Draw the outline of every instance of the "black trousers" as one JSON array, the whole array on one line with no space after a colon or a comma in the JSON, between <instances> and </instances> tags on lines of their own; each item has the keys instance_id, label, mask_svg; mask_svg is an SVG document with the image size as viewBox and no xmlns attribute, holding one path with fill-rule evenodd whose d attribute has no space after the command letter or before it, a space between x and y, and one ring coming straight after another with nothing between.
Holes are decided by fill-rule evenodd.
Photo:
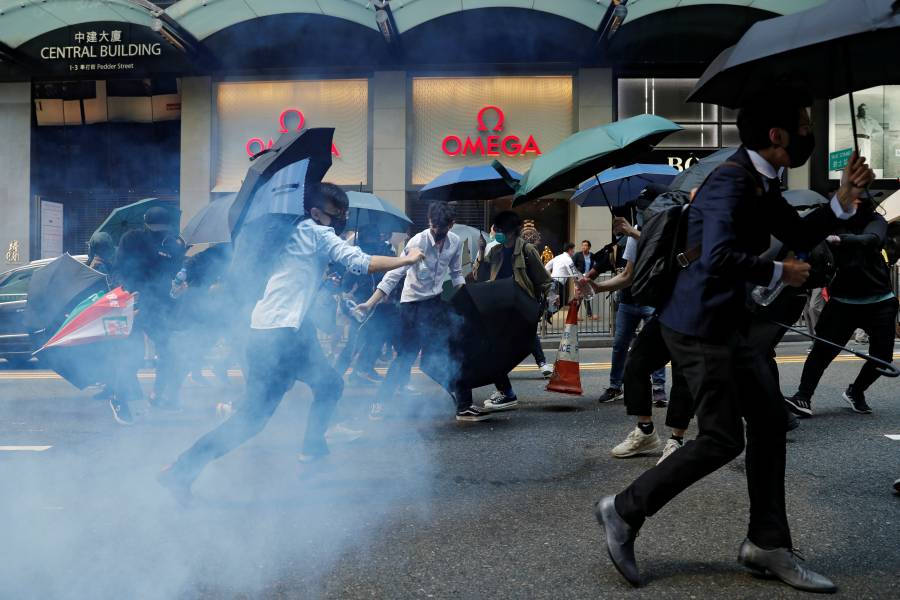
<instances>
[{"instance_id":1,"label":"black trousers","mask_svg":"<svg viewBox=\"0 0 900 600\"><path fill-rule=\"evenodd\" d=\"M396 357L392 363L376 395L376 403L388 403L409 379L412 366L422 350L440 351L449 352L448 306L439 296L421 301L401 303L399 309L401 335ZM471 405L471 401L463 406L465 395L456 394L457 410L463 410Z\"/></svg>"},{"instance_id":2,"label":"black trousers","mask_svg":"<svg viewBox=\"0 0 900 600\"><path fill-rule=\"evenodd\" d=\"M652 387L651 374L671 361L672 356L663 340L658 318L649 319L633 342L626 361L624 377L624 400L627 414L631 416L652 416ZM666 417L666 425L674 429L687 429L693 415L693 403L689 388L681 371L673 363L672 374L672 385Z\"/></svg>"},{"instance_id":3,"label":"black trousers","mask_svg":"<svg viewBox=\"0 0 900 600\"><path fill-rule=\"evenodd\" d=\"M736 458L744 449L744 424L746 420L746 473L750 504L749 540L766 549L792 546L784 499L785 445L784 406L768 347L755 347L748 341L745 333L737 335L729 342L719 343L678 333L661 325L662 336L674 360L674 368L681 370L693 398L699 430L697 438L663 462L647 471L616 497L616 509L627 522L638 527L689 486Z\"/></svg>"},{"instance_id":4,"label":"black trousers","mask_svg":"<svg viewBox=\"0 0 900 600\"><path fill-rule=\"evenodd\" d=\"M896 317L898 308L898 298L893 298L873 304L848 304L833 299L826 304L816 325L816 334L825 339L844 346L850 339L856 329L861 327L869 336L869 351L872 356L890 362L893 355ZM803 369L799 393L811 399L825 370L840 352L838 348L815 341ZM866 391L879 376L873 363L866 361L853 384L855 390Z\"/></svg>"},{"instance_id":5,"label":"black trousers","mask_svg":"<svg viewBox=\"0 0 900 600\"><path fill-rule=\"evenodd\" d=\"M328 362L317 340L314 326L306 320L299 330L287 328L251 331L247 348L248 370L245 400L238 405L234 414L226 421L202 437L189 449L180 456L173 467L176 476L192 482L208 463L228 453L256 435L263 429L296 379L307 383L313 392L313 401L308 419L302 450L305 455L322 456L329 452L324 436L337 402L343 391L343 380Z\"/></svg>"}]
</instances>

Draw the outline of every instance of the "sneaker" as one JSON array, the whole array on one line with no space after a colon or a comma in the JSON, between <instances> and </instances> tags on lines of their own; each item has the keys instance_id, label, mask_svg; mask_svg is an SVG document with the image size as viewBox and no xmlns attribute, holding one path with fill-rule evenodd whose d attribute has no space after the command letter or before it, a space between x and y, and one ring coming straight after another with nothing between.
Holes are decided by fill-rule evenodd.
<instances>
[{"instance_id":1,"label":"sneaker","mask_svg":"<svg viewBox=\"0 0 900 600\"><path fill-rule=\"evenodd\" d=\"M105 400L110 399L113 395L112 387L105 385L101 385L99 390L93 397L94 399L99 400Z\"/></svg>"},{"instance_id":2,"label":"sneaker","mask_svg":"<svg viewBox=\"0 0 900 600\"><path fill-rule=\"evenodd\" d=\"M682 448L684 444L683 440L681 441L677 440L671 437L666 443L663 449L662 455L656 464L659 465L674 452Z\"/></svg>"},{"instance_id":3,"label":"sneaker","mask_svg":"<svg viewBox=\"0 0 900 600\"><path fill-rule=\"evenodd\" d=\"M628 435L624 441L612 449L611 454L617 458L625 458L635 456L640 454L653 452L659 449L661 442L655 430L649 434L644 434L639 427L635 427Z\"/></svg>"},{"instance_id":4,"label":"sneaker","mask_svg":"<svg viewBox=\"0 0 900 600\"><path fill-rule=\"evenodd\" d=\"M810 418L813 414L811 407L811 399L798 393L790 397L785 397L784 399L791 411L798 416L804 418Z\"/></svg>"},{"instance_id":5,"label":"sneaker","mask_svg":"<svg viewBox=\"0 0 900 600\"><path fill-rule=\"evenodd\" d=\"M484 410L476 406L472 406L456 413L456 420L464 422L476 422L485 420L491 418L491 413Z\"/></svg>"},{"instance_id":6,"label":"sneaker","mask_svg":"<svg viewBox=\"0 0 900 600\"><path fill-rule=\"evenodd\" d=\"M553 373L553 364L543 363L539 367L542 375L545 379L549 379Z\"/></svg>"},{"instance_id":7,"label":"sneaker","mask_svg":"<svg viewBox=\"0 0 900 600\"><path fill-rule=\"evenodd\" d=\"M861 329L857 329L854 335L854 341L859 344L864 345L869 343L869 337L867 333Z\"/></svg>"},{"instance_id":8,"label":"sneaker","mask_svg":"<svg viewBox=\"0 0 900 600\"><path fill-rule=\"evenodd\" d=\"M369 420L374 421L380 421L384 419L384 404L376 402L371 405L369 416Z\"/></svg>"},{"instance_id":9,"label":"sneaker","mask_svg":"<svg viewBox=\"0 0 900 600\"><path fill-rule=\"evenodd\" d=\"M484 409L487 411L497 412L498 411L513 410L517 408L518 404L518 400L516 396L509 397L502 392L496 390L484 403Z\"/></svg>"},{"instance_id":10,"label":"sneaker","mask_svg":"<svg viewBox=\"0 0 900 600\"><path fill-rule=\"evenodd\" d=\"M622 389L620 388L609 387L598 399L598 403L609 403L621 400L624 396Z\"/></svg>"},{"instance_id":11,"label":"sneaker","mask_svg":"<svg viewBox=\"0 0 900 600\"><path fill-rule=\"evenodd\" d=\"M185 507L191 504L192 497L190 488L191 484L175 474L173 469L173 465L168 465L163 470L158 473L157 478L158 483L170 492L178 504Z\"/></svg>"},{"instance_id":12,"label":"sneaker","mask_svg":"<svg viewBox=\"0 0 900 600\"><path fill-rule=\"evenodd\" d=\"M665 389L663 388L654 388L652 392L652 399L655 407L663 408L668 406L668 402Z\"/></svg>"},{"instance_id":13,"label":"sneaker","mask_svg":"<svg viewBox=\"0 0 900 600\"><path fill-rule=\"evenodd\" d=\"M873 412L870 406L866 403L864 393L855 390L851 384L843 394L843 399L849 403L853 411L859 414L870 414Z\"/></svg>"},{"instance_id":14,"label":"sneaker","mask_svg":"<svg viewBox=\"0 0 900 600\"><path fill-rule=\"evenodd\" d=\"M132 425L134 422L129 406L127 402L119 401L117 398L113 397L109 399L109 405L113 413L114 418L117 423L121 425Z\"/></svg>"},{"instance_id":15,"label":"sneaker","mask_svg":"<svg viewBox=\"0 0 900 600\"><path fill-rule=\"evenodd\" d=\"M355 430L340 423L338 423L328 429L325 435L326 439L329 443L349 443L354 441L363 436L364 432L360 430Z\"/></svg>"}]
</instances>

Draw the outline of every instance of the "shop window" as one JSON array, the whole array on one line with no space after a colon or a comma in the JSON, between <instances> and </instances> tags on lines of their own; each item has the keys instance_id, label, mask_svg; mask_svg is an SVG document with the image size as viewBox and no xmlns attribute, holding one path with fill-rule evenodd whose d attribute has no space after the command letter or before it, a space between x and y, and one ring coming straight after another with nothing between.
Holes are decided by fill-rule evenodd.
<instances>
[{"instance_id":1,"label":"shop window","mask_svg":"<svg viewBox=\"0 0 900 600\"><path fill-rule=\"evenodd\" d=\"M855 109L854 115L857 127L857 139L860 151L868 160L878 179L895 179L900 177L900 86L881 86L854 93ZM830 101L829 110L829 153L853 147L851 115L848 96L844 96ZM840 179L840 171L831 171L830 178Z\"/></svg>"},{"instance_id":2,"label":"shop window","mask_svg":"<svg viewBox=\"0 0 900 600\"><path fill-rule=\"evenodd\" d=\"M708 148L712 149L739 144L736 128L736 111L721 108L712 104L687 102L687 98L698 80L687 78L623 78L618 80L618 119L646 113L659 115L677 123L685 129L664 139L659 148Z\"/></svg>"}]
</instances>

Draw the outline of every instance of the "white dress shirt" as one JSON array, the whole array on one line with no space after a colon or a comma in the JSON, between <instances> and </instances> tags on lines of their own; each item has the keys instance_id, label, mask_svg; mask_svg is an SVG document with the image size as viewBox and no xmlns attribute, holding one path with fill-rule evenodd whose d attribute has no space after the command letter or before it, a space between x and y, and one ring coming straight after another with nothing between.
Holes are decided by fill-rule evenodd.
<instances>
[{"instance_id":1,"label":"white dress shirt","mask_svg":"<svg viewBox=\"0 0 900 600\"><path fill-rule=\"evenodd\" d=\"M747 149L748 154L754 167L763 178L763 183L768 192L768 181L771 179L777 179L779 174L775 167L771 164L757 152L753 150ZM857 210L854 208L849 212L843 210L843 209L835 194L830 203L830 207L839 220L846 220L852 217ZM783 264L778 261L774 262L773 276L768 287L770 289L776 286L782 278L783 270Z\"/></svg>"},{"instance_id":2,"label":"white dress shirt","mask_svg":"<svg viewBox=\"0 0 900 600\"><path fill-rule=\"evenodd\" d=\"M567 278L578 274L574 264L573 258L566 251L555 257L545 265L546 270L550 273L553 278L559 282L565 282Z\"/></svg>"},{"instance_id":3,"label":"white dress shirt","mask_svg":"<svg viewBox=\"0 0 900 600\"><path fill-rule=\"evenodd\" d=\"M444 281L449 278L454 286L459 286L465 283L461 265L462 243L460 237L449 231L440 250L436 244L429 228L412 237L407 244L404 253L413 248L418 248L424 255L424 259L412 266L402 266L388 272L377 286L388 297L402 278L406 276L401 296L401 303L421 301L437 297L442 293Z\"/></svg>"},{"instance_id":4,"label":"white dress shirt","mask_svg":"<svg viewBox=\"0 0 900 600\"><path fill-rule=\"evenodd\" d=\"M340 264L353 274L360 275L368 272L371 257L357 247L351 245L337 236L332 228L317 224L311 219L303 219L292 233L267 283L263 297L256 303L251 318L251 328L256 329L290 328L299 329L320 287L329 262Z\"/></svg>"}]
</instances>

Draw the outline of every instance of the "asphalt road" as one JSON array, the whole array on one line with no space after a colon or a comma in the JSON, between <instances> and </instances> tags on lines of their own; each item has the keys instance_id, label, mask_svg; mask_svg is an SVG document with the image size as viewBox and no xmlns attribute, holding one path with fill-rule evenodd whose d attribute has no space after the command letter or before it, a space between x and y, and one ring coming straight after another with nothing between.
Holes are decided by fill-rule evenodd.
<instances>
[{"instance_id":1,"label":"asphalt road","mask_svg":"<svg viewBox=\"0 0 900 600\"><path fill-rule=\"evenodd\" d=\"M348 386L339 415L367 433L359 441L332 445L333 454L319 469L304 471L295 463L310 397L302 385L291 392L263 432L239 450L212 464L194 485L195 505L181 509L154 481L155 472L216 423L215 403L241 394L240 378L227 387L185 386L186 410L178 414L146 412L132 428L115 425L107 405L44 371L0 371L0 598L27 599L470 598L790 598L802 596L780 584L754 578L734 562L745 531L748 506L742 457L688 490L646 524L636 545L646 586L631 590L609 564L591 509L600 495L618 491L658 459L654 456L617 461L608 452L633 426L620 403L600 406L593 402L608 379L609 350L582 350L584 398L547 393L534 368L527 365L512 377L523 407L487 422L463 425L452 420L451 399L419 375L412 381L423 393L414 400L397 399L384 422L371 423L364 417L371 392ZM900 442L885 435L900 435L900 395L897 380L879 380L868 393L874 416L853 415L839 397L862 363L842 357L826 374L813 405L817 415L789 435L788 508L796 546L803 550L808 565L833 577L846 598L900 598L900 498L891 493L891 484L900 474ZM780 352L783 390L794 392L805 355L805 344L788 344Z\"/></svg>"}]
</instances>

